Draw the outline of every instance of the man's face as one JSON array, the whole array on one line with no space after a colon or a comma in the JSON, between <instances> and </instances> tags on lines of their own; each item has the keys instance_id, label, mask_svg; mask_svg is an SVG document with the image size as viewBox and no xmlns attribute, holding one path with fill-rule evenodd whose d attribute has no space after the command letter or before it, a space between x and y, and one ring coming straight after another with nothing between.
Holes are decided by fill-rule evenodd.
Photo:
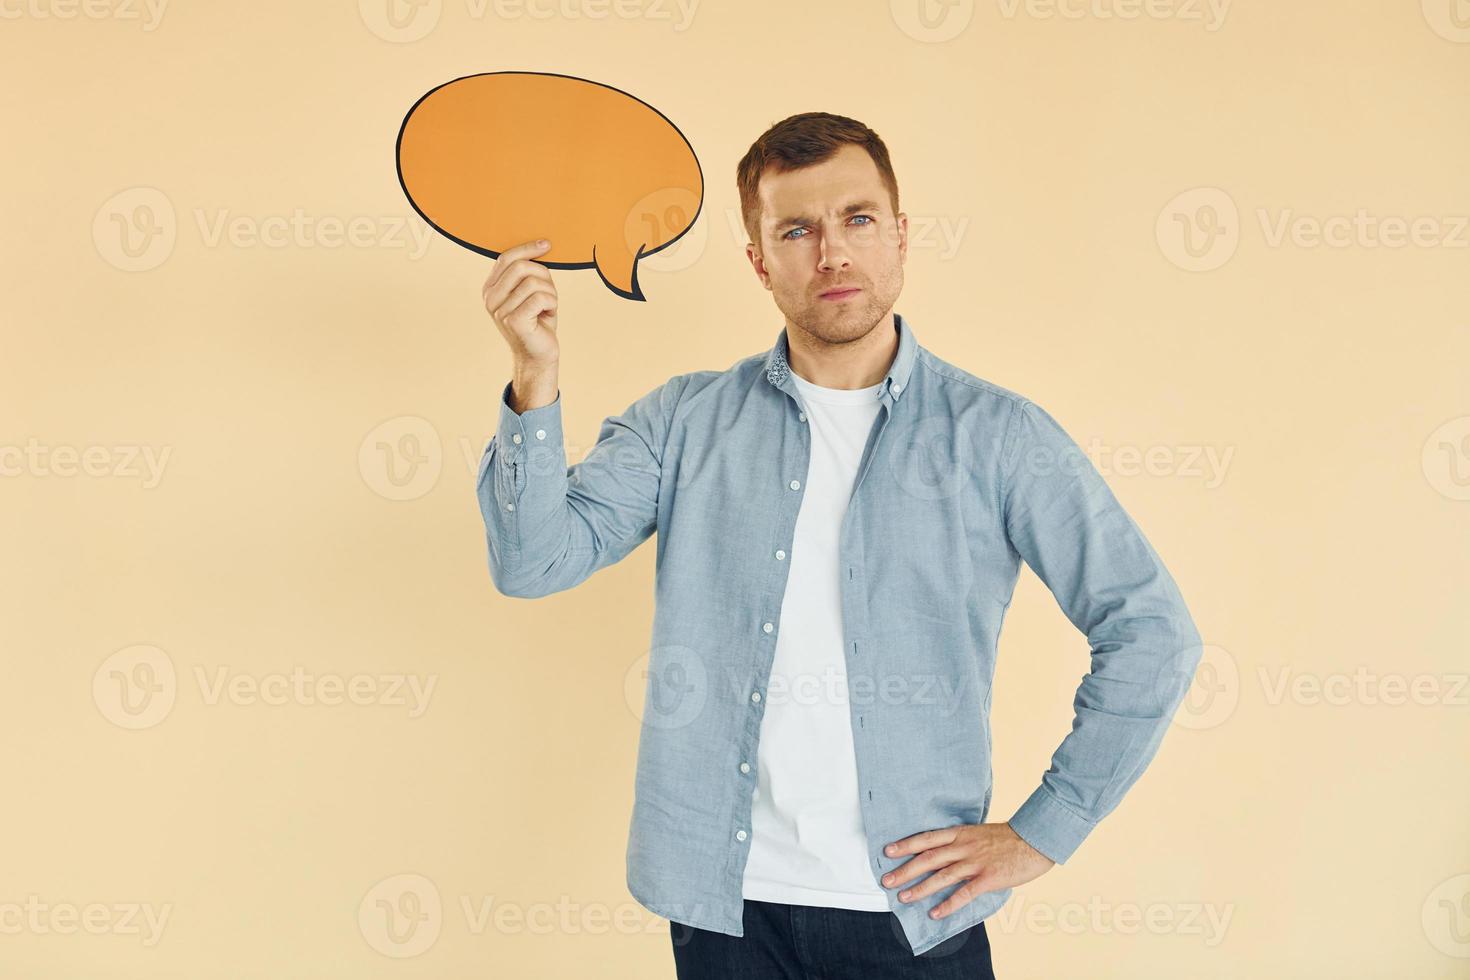
<instances>
[{"instance_id":1,"label":"man's face","mask_svg":"<svg viewBox=\"0 0 1470 980\"><path fill-rule=\"evenodd\" d=\"M747 244L747 254L759 278L790 323L827 342L842 343L865 336L891 311L903 286L903 269L907 248L907 215L893 213L890 195L871 156L861 147L847 143L822 163L780 173L768 170L759 181L760 244ZM839 287L852 287L857 291L827 296L822 295Z\"/></svg>"}]
</instances>

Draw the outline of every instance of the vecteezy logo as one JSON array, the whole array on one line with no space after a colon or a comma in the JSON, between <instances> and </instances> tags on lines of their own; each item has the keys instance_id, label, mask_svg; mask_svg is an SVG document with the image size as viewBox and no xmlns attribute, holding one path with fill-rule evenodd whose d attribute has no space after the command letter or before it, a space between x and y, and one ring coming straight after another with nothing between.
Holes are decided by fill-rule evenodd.
<instances>
[{"instance_id":1,"label":"vecteezy logo","mask_svg":"<svg viewBox=\"0 0 1470 980\"><path fill-rule=\"evenodd\" d=\"M1222 647L1211 644L1203 644L1201 659L1190 685L1173 719L1174 723L1183 728L1198 730L1213 728L1228 720L1238 705L1240 694L1240 680L1238 667L1232 655Z\"/></svg>"},{"instance_id":2,"label":"vecteezy logo","mask_svg":"<svg viewBox=\"0 0 1470 980\"><path fill-rule=\"evenodd\" d=\"M953 39L963 32L971 22L974 12L974 0L890 0L890 12L895 24L909 37L925 43L939 43Z\"/></svg>"},{"instance_id":3,"label":"vecteezy logo","mask_svg":"<svg viewBox=\"0 0 1470 980\"><path fill-rule=\"evenodd\" d=\"M1421 464L1427 480L1436 491L1451 500L1470 501L1470 416L1462 416L1443 423L1432 433L1423 446Z\"/></svg>"},{"instance_id":4,"label":"vecteezy logo","mask_svg":"<svg viewBox=\"0 0 1470 980\"><path fill-rule=\"evenodd\" d=\"M636 717L652 728L675 729L688 725L702 712L709 693L708 673L701 657L692 649L676 645L656 646L645 656L639 658L625 674L624 689L626 702Z\"/></svg>"},{"instance_id":5,"label":"vecteezy logo","mask_svg":"<svg viewBox=\"0 0 1470 980\"><path fill-rule=\"evenodd\" d=\"M416 499L429 492L436 484L442 468L442 447L440 437L432 423L418 416L401 416L384 421L368 433L359 447L359 470L365 482L374 492L387 499L397 501Z\"/></svg>"},{"instance_id":6,"label":"vecteezy logo","mask_svg":"<svg viewBox=\"0 0 1470 980\"><path fill-rule=\"evenodd\" d=\"M1420 0L1423 14L1428 24L1435 33L1448 40L1458 43L1470 43L1470 3L1465 0Z\"/></svg>"},{"instance_id":7,"label":"vecteezy logo","mask_svg":"<svg viewBox=\"0 0 1470 980\"><path fill-rule=\"evenodd\" d=\"M441 931L443 918L441 897L435 884L425 876L406 873L386 878L374 885L362 899L358 912L358 922L361 935L375 951L392 958L408 958L420 955L434 945Z\"/></svg>"},{"instance_id":8,"label":"vecteezy logo","mask_svg":"<svg viewBox=\"0 0 1470 980\"><path fill-rule=\"evenodd\" d=\"M177 697L177 675L171 660L166 652L155 646L140 644L119 650L108 657L95 671L92 684L94 704L105 718L120 727L132 730L149 728L161 722L171 711Z\"/></svg>"},{"instance_id":9,"label":"vecteezy logo","mask_svg":"<svg viewBox=\"0 0 1470 980\"><path fill-rule=\"evenodd\" d=\"M1460 874L1447 879L1434 888L1426 898L1422 907L1422 924L1426 936L1434 948L1448 956L1459 958L1470 958L1470 874Z\"/></svg>"},{"instance_id":10,"label":"vecteezy logo","mask_svg":"<svg viewBox=\"0 0 1470 980\"><path fill-rule=\"evenodd\" d=\"M668 228L689 229L675 243L643 260L643 266L665 272L680 271L693 265L704 253L708 239L707 221L696 219L701 210L701 202L687 187L670 187L653 191L636 201L630 208L624 222L624 244L631 249L636 249L644 242L655 240Z\"/></svg>"},{"instance_id":11,"label":"vecteezy logo","mask_svg":"<svg viewBox=\"0 0 1470 980\"><path fill-rule=\"evenodd\" d=\"M1176 196L1163 207L1156 221L1156 238L1161 251L1169 261L1183 269L1196 272L1211 271L1224 265L1235 253L1240 237L1238 209L1229 194L1219 188L1201 187L1186 191Z\"/></svg>"},{"instance_id":12,"label":"vecteezy logo","mask_svg":"<svg viewBox=\"0 0 1470 980\"><path fill-rule=\"evenodd\" d=\"M394 43L410 43L426 37L438 24L442 8L442 0L359 0L358 6L361 19L370 31L379 38Z\"/></svg>"},{"instance_id":13,"label":"vecteezy logo","mask_svg":"<svg viewBox=\"0 0 1470 980\"><path fill-rule=\"evenodd\" d=\"M170 257L177 239L177 219L172 203L162 191L152 187L133 187L115 194L100 206L94 217L93 234L94 245L102 258L116 268L130 272L146 271L157 267Z\"/></svg>"},{"instance_id":14,"label":"vecteezy logo","mask_svg":"<svg viewBox=\"0 0 1470 980\"><path fill-rule=\"evenodd\" d=\"M951 499L964 490L978 465L974 439L965 425L951 416L935 415L923 418L916 423L911 436L891 447L888 458L891 475L904 491L916 499L930 501Z\"/></svg>"}]
</instances>

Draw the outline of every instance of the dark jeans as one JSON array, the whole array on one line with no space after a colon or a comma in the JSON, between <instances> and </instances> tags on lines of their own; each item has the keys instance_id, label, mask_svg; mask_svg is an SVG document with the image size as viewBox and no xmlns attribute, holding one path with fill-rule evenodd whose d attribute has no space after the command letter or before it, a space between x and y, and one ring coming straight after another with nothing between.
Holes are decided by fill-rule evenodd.
<instances>
[{"instance_id":1,"label":"dark jeans","mask_svg":"<svg viewBox=\"0 0 1470 980\"><path fill-rule=\"evenodd\" d=\"M988 939L983 921L915 957L894 913L784 904L744 899L744 937L736 937L671 921L670 928L678 980L910 980L994 980Z\"/></svg>"}]
</instances>

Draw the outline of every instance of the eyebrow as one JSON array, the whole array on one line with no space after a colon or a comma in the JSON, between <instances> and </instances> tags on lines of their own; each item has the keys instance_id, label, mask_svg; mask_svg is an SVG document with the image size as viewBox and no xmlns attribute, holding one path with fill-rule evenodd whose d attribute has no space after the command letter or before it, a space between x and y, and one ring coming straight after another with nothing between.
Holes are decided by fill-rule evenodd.
<instances>
[{"instance_id":1,"label":"eyebrow","mask_svg":"<svg viewBox=\"0 0 1470 980\"><path fill-rule=\"evenodd\" d=\"M864 200L849 204L841 211L841 216L846 217L862 211L876 211L881 209L881 205L871 200ZM777 231L783 230L794 226L816 224L816 219L809 216L802 215L780 219L772 228Z\"/></svg>"}]
</instances>

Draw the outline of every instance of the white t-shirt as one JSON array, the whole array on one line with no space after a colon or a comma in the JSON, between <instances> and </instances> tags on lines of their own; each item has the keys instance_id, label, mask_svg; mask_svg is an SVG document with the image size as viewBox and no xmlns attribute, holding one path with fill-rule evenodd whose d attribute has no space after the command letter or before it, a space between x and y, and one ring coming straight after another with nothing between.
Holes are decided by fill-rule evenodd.
<instances>
[{"instance_id":1,"label":"white t-shirt","mask_svg":"<svg viewBox=\"0 0 1470 980\"><path fill-rule=\"evenodd\" d=\"M812 453L789 553L789 570L758 746L758 779L753 794L750 849L743 879L743 897L763 901L888 912L888 897L874 877L860 810L847 681L839 585L839 533L866 443L879 410L882 383L861 389L834 389L817 385L791 374L807 406Z\"/></svg>"}]
</instances>

